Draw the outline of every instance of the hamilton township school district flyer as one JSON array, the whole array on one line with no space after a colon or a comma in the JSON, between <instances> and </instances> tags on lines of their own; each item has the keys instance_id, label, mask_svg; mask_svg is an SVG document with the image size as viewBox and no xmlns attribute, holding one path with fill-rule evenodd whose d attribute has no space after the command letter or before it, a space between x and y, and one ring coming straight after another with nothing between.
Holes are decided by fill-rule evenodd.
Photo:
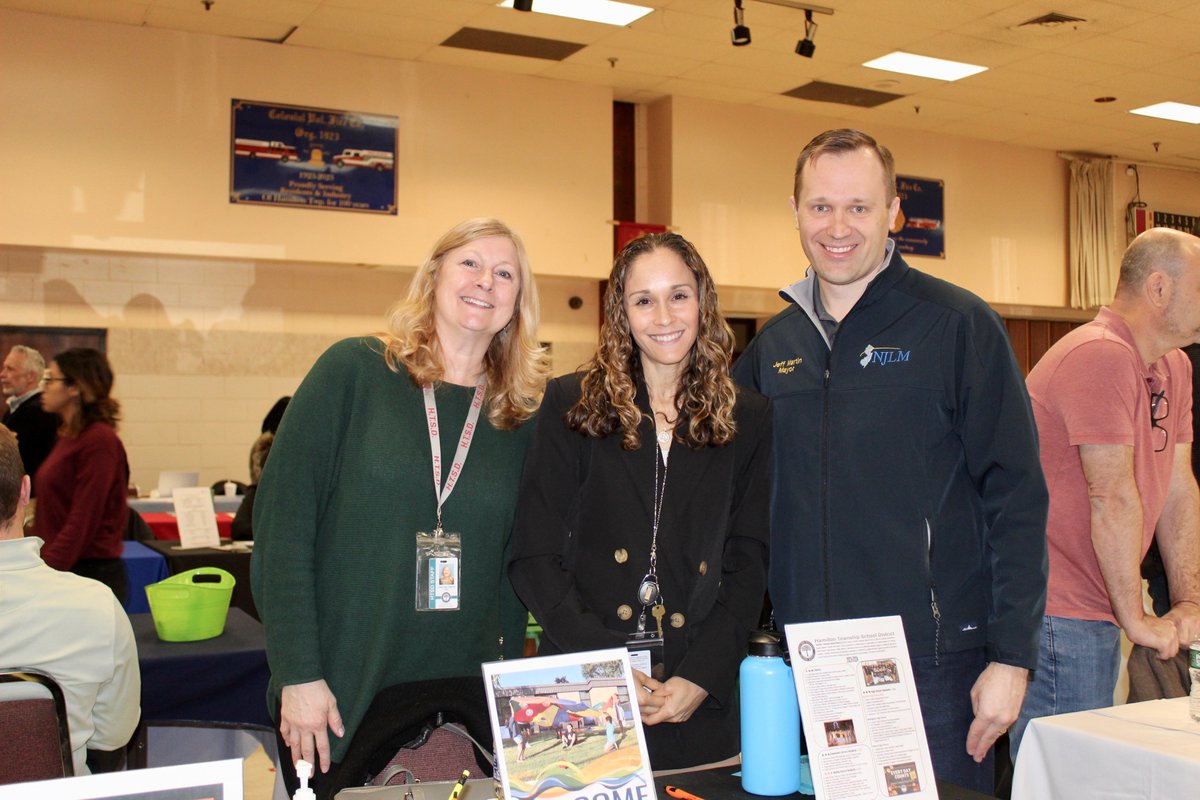
<instances>
[{"instance_id":1,"label":"hamilton township school district flyer","mask_svg":"<svg viewBox=\"0 0 1200 800\"><path fill-rule=\"evenodd\" d=\"M899 616L785 625L785 629L817 800L870 800L900 796L932 799L938 796L903 627Z\"/></svg>"}]
</instances>

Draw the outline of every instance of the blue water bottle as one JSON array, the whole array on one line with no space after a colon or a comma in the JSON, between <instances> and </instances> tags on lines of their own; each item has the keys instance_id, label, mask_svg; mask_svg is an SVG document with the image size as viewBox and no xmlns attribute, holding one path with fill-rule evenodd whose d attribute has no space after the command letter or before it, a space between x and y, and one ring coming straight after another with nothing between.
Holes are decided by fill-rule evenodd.
<instances>
[{"instance_id":1,"label":"blue water bottle","mask_svg":"<svg viewBox=\"0 0 1200 800\"><path fill-rule=\"evenodd\" d=\"M789 795L797 792L801 784L800 713L791 670L784 660L785 649L780 634L767 631L756 631L750 636L749 653L740 666L740 693L742 772L742 788L752 794L771 796Z\"/></svg>"}]
</instances>

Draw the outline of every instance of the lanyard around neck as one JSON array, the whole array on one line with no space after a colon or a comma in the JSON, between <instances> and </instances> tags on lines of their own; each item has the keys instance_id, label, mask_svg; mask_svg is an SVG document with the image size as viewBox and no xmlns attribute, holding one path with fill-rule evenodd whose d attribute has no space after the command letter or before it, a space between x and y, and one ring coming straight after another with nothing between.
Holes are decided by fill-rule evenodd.
<instances>
[{"instance_id":1,"label":"lanyard around neck","mask_svg":"<svg viewBox=\"0 0 1200 800\"><path fill-rule=\"evenodd\" d=\"M462 471L477 425L483 403L485 386L483 382L477 385L444 486L442 484L442 463L439 424L434 391L431 384L422 385L432 455L434 488L437 501L437 525L434 535L440 535L442 531L442 508L453 490Z\"/></svg>"}]
</instances>

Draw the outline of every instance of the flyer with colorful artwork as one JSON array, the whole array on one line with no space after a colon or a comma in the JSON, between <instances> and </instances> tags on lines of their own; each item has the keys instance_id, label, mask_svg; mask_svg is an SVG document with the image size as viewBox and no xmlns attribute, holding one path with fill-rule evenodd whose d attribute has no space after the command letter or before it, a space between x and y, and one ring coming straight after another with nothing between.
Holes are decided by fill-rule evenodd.
<instances>
[{"instance_id":1,"label":"flyer with colorful artwork","mask_svg":"<svg viewBox=\"0 0 1200 800\"><path fill-rule=\"evenodd\" d=\"M585 797L592 800L657 800L638 707L628 652L624 649L606 650L487 663L483 667L499 770L506 800L523 800Z\"/></svg>"}]
</instances>

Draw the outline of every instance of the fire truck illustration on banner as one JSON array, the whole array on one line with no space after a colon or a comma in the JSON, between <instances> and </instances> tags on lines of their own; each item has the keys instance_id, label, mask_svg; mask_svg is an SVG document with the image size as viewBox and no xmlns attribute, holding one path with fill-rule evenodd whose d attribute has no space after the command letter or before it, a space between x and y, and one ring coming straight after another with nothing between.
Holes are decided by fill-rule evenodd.
<instances>
[{"instance_id":1,"label":"fire truck illustration on banner","mask_svg":"<svg viewBox=\"0 0 1200 800\"><path fill-rule=\"evenodd\" d=\"M234 144L234 152L236 156L246 156L252 158L276 159L282 162L295 161L300 160L296 147L281 142L243 138L236 138Z\"/></svg>"},{"instance_id":2,"label":"fire truck illustration on banner","mask_svg":"<svg viewBox=\"0 0 1200 800\"><path fill-rule=\"evenodd\" d=\"M341 153L332 157L332 161L334 165L341 167L365 167L372 168L377 171L392 170L394 166L394 153L385 151L362 149L346 149Z\"/></svg>"}]
</instances>

